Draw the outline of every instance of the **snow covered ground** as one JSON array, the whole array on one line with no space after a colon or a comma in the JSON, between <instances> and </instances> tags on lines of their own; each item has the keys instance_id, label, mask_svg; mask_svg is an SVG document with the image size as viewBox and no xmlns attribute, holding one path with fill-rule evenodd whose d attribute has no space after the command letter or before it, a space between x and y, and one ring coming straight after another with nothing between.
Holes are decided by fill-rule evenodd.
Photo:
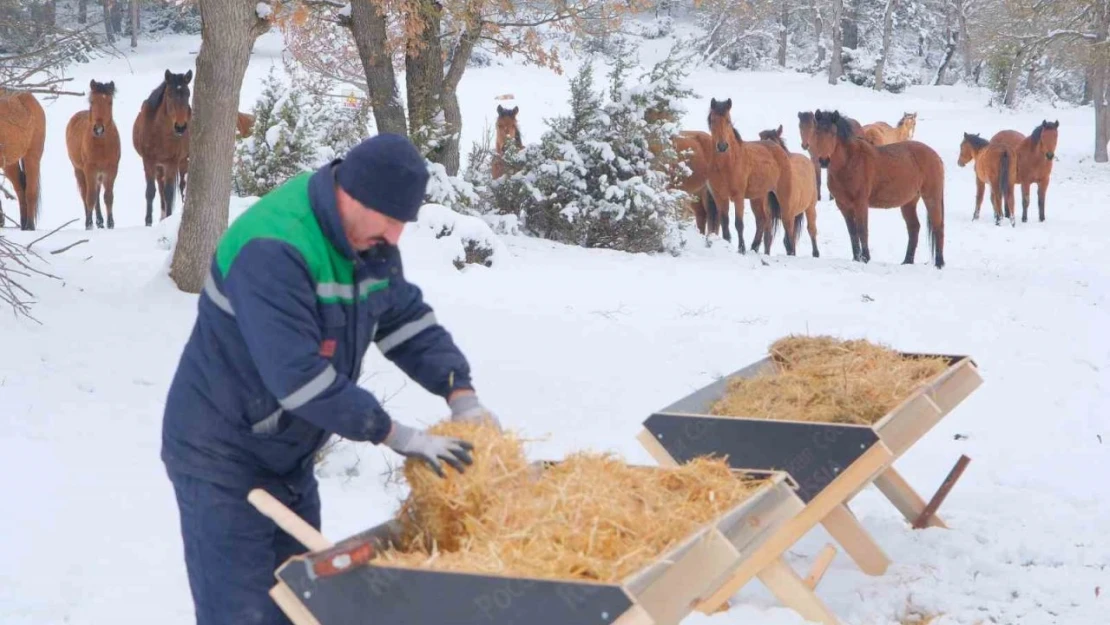
<instances>
[{"instance_id":1,"label":"snow covered ground","mask_svg":"<svg viewBox=\"0 0 1110 625\"><path fill-rule=\"evenodd\" d=\"M808 239L790 259L776 240L771 258L739 255L720 244L675 259L579 249L506 235L503 263L456 271L445 246L428 228L413 228L401 242L409 271L470 358L481 395L507 425L546 439L532 447L534 457L558 457L582 445L617 451L633 462L652 462L634 438L646 415L709 381L761 357L769 343L788 332L864 337L910 351L968 354L977 360L986 382L898 463L901 473L924 494L934 491L961 452L973 461L941 510L952 530L912 531L874 488L861 493L852 508L895 562L886 575L871 579L840 554L817 592L848 625L885 625L921 615L941 615L932 625L985 623L1097 625L1105 622L1110 554L1110 425L1107 238L1110 168L1091 162L1092 116L1089 109L1030 109L1004 113L986 108L987 94L962 87L913 89L896 97L792 73L730 73L704 70L694 73L686 127L704 129L709 97L734 98L733 118L744 138L783 123L789 148L798 150L796 111L835 107L858 119L896 121L903 111L918 111L917 139L935 147L947 163L946 268L899 265L907 236L898 211L871 211L871 264L853 264L842 218L828 200L817 207L821 259L810 259ZM73 218L80 221L35 246L42 253L86 237L91 241L58 255L44 255L57 279L26 280L39 298L34 310L42 325L19 319L0 322L0 465L6 498L0 518L0 621L7 625L192 623L174 498L158 457L161 413L168 382L194 318L195 297L176 290L164 273L168 254L160 240L175 222L145 229L142 168L129 140L134 114L166 69L193 69L198 38L165 37L154 52L72 69L77 82L116 80L115 113L125 148L116 193L116 230L83 231L83 212L65 150L63 127L84 101L70 97L49 105L43 215L38 233L3 232L24 243ZM1058 158L1045 221L994 227L988 202L982 220L972 223L973 172L955 166L961 134L1012 127L1027 133L1044 118L1061 121ZM380 521L392 512L403 493L382 483L397 457L376 447L340 444L321 468L325 534L337 539ZM496 114L495 95L514 93L525 143L538 140L544 119L566 107L566 78L540 69L505 66L469 70L461 85L465 151ZM397 418L426 425L445 416L445 408L372 350L364 384L384 397ZM727 614L690 616L688 623L789 625L804 622L752 583ZM258 42L244 85L241 110L248 110L271 63L279 63L280 39L270 34ZM790 552L800 570L830 538L817 528ZM644 51L645 64L667 44L653 40ZM918 263L928 258L923 234Z\"/></svg>"}]
</instances>

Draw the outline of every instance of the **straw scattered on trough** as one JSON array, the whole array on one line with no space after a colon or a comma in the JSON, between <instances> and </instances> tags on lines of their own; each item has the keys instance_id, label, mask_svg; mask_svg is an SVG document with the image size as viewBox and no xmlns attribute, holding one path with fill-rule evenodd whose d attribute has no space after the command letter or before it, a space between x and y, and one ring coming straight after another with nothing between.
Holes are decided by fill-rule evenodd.
<instances>
[{"instance_id":1,"label":"straw scattered on trough","mask_svg":"<svg viewBox=\"0 0 1110 625\"><path fill-rule=\"evenodd\" d=\"M864 340L842 340L826 336L815 337L787 336L773 343L769 351L777 371L746 379L737 377L730 380L725 395L709 409L712 415L820 422L829 422L872 425L908 397L921 385L945 370L949 362L943 358L907 358L890 348Z\"/></svg>"},{"instance_id":2,"label":"straw scattered on trough","mask_svg":"<svg viewBox=\"0 0 1110 625\"><path fill-rule=\"evenodd\" d=\"M765 479L744 479L731 472L724 460L704 458L676 468L632 467L613 454L578 452L544 469L528 465L520 439L484 426L443 422L431 428L433 432L463 437L475 444L474 462L463 475L447 467L445 480L415 461L407 460L404 472L412 491L398 516L404 529L404 544L380 554L377 563L424 568L559 579L618 581L661 556L705 524L750 496Z\"/></svg>"}]
</instances>

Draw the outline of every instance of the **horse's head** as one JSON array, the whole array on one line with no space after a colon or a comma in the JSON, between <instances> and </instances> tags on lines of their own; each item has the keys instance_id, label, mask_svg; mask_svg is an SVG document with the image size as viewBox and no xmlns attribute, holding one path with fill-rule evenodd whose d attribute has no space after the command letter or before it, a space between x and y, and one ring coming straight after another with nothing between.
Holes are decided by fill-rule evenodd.
<instances>
[{"instance_id":1,"label":"horse's head","mask_svg":"<svg viewBox=\"0 0 1110 625\"><path fill-rule=\"evenodd\" d=\"M192 69L183 74L176 74L167 69L164 76L164 100L167 114L173 125L174 134L179 137L184 135L191 119L191 107L190 103L191 95L189 85L193 76Z\"/></svg>"},{"instance_id":2,"label":"horse's head","mask_svg":"<svg viewBox=\"0 0 1110 625\"><path fill-rule=\"evenodd\" d=\"M498 151L502 151L506 143L511 141L517 148L523 148L522 141L517 120L517 115L519 111L519 106L515 106L511 109L505 109L499 104L497 108L498 117L496 123L496 146Z\"/></svg>"},{"instance_id":3,"label":"horse's head","mask_svg":"<svg viewBox=\"0 0 1110 625\"><path fill-rule=\"evenodd\" d=\"M786 148L785 142L783 138L783 126L781 125L776 129L771 129L760 131L759 136L760 140L767 140L775 142L785 150Z\"/></svg>"},{"instance_id":4,"label":"horse's head","mask_svg":"<svg viewBox=\"0 0 1110 625\"><path fill-rule=\"evenodd\" d=\"M980 135L967 133L965 131L960 146L960 154L957 162L958 166L963 167L974 159L980 150L988 144L987 140L983 139Z\"/></svg>"},{"instance_id":5,"label":"horse's head","mask_svg":"<svg viewBox=\"0 0 1110 625\"><path fill-rule=\"evenodd\" d=\"M1055 157L1055 152L1057 145L1059 121L1049 122L1045 120L1036 128L1031 136L1040 152L1042 152L1047 160L1052 161Z\"/></svg>"},{"instance_id":6,"label":"horse's head","mask_svg":"<svg viewBox=\"0 0 1110 625\"><path fill-rule=\"evenodd\" d=\"M817 110L814 114L814 127L810 148L822 167L827 167L840 141L850 139L852 135L852 129L846 119L837 110L832 112Z\"/></svg>"},{"instance_id":7,"label":"horse's head","mask_svg":"<svg viewBox=\"0 0 1110 625\"><path fill-rule=\"evenodd\" d=\"M708 124L711 136L717 151L722 154L727 151L729 144L729 138L735 136L736 132L731 121L730 113L732 104L731 98L721 101L712 98L708 118Z\"/></svg>"},{"instance_id":8,"label":"horse's head","mask_svg":"<svg viewBox=\"0 0 1110 625\"><path fill-rule=\"evenodd\" d=\"M909 139L913 137L916 129L916 121L917 113L904 113L898 125L905 128L906 137Z\"/></svg>"},{"instance_id":9,"label":"horse's head","mask_svg":"<svg viewBox=\"0 0 1110 625\"><path fill-rule=\"evenodd\" d=\"M91 131L94 137L102 137L112 120L113 101L115 90L114 81L100 83L94 80L90 80L89 109L89 117L91 124Z\"/></svg>"},{"instance_id":10,"label":"horse's head","mask_svg":"<svg viewBox=\"0 0 1110 625\"><path fill-rule=\"evenodd\" d=\"M815 127L815 121L813 112L808 111L798 112L799 124L799 130L801 145L802 149L809 150L813 138L813 134Z\"/></svg>"}]
</instances>

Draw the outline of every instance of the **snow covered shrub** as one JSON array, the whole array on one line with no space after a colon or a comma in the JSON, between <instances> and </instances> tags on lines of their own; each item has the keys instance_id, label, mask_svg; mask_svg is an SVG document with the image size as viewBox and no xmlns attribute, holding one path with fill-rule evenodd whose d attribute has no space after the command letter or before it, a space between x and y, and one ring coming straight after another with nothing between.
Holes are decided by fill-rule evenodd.
<instances>
[{"instance_id":1,"label":"snow covered shrub","mask_svg":"<svg viewBox=\"0 0 1110 625\"><path fill-rule=\"evenodd\" d=\"M677 106L681 68L671 57L640 77L632 87L626 86L626 73L635 62L628 54L618 56L612 69L608 95L593 90L593 66L586 62L571 82L570 113L548 121L549 129L537 143L510 157L516 173L495 182L491 188L496 213L519 215L525 233L574 245L638 252L677 251L674 237L682 192L668 189L666 171L656 164L651 145L670 146L668 138L674 130L673 116L647 114L650 107L666 112Z\"/></svg>"},{"instance_id":2,"label":"snow covered shrub","mask_svg":"<svg viewBox=\"0 0 1110 625\"><path fill-rule=\"evenodd\" d=\"M426 163L430 176L425 195L425 202L442 205L459 212L470 212L479 204L479 197L474 187L469 182L462 178L449 176L445 167L441 164L426 159Z\"/></svg>"},{"instance_id":3,"label":"snow covered shrub","mask_svg":"<svg viewBox=\"0 0 1110 625\"><path fill-rule=\"evenodd\" d=\"M234 162L233 186L236 194L242 196L261 196L296 174L314 169L336 157L341 157L367 136L370 109L363 102L354 107L347 106L344 100L327 96L323 79L296 72L288 82L282 81L272 68L264 83L264 91L252 110L256 118L253 133L237 144Z\"/></svg>"},{"instance_id":4,"label":"snow covered shrub","mask_svg":"<svg viewBox=\"0 0 1110 625\"><path fill-rule=\"evenodd\" d=\"M431 231L456 268L461 270L469 264L478 264L488 267L505 262L508 256L508 251L504 244L481 218L458 213L440 204L429 203L421 206L416 227Z\"/></svg>"},{"instance_id":5,"label":"snow covered shrub","mask_svg":"<svg viewBox=\"0 0 1110 625\"><path fill-rule=\"evenodd\" d=\"M842 55L845 80L860 86L873 88L875 84L875 75L879 52L865 48L853 49L843 48ZM909 86L918 82L916 76L902 64L897 63L893 47L890 51L890 57L884 67L884 74L883 78L884 90L894 93L901 93Z\"/></svg>"}]
</instances>

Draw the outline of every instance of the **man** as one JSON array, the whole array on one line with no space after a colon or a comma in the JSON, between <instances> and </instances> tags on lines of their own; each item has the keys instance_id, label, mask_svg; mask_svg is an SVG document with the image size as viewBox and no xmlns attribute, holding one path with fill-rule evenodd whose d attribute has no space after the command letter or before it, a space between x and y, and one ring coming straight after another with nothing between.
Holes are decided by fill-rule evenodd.
<instances>
[{"instance_id":1,"label":"man","mask_svg":"<svg viewBox=\"0 0 1110 625\"><path fill-rule=\"evenodd\" d=\"M298 175L262 198L234 221L219 242L198 306L198 315L169 390L164 415L162 457L177 497L187 571L198 625L289 623L267 594L274 581L274 569L304 548L246 501L248 491L262 487L319 530L320 504L313 466L315 456L332 432L351 440L383 444L403 456L418 458L444 476L443 462L461 472L471 462L469 442L429 434L393 420L369 392L357 386L363 356L372 342L396 365L428 391L446 399L455 420L497 419L481 405L471 383L468 362L425 302L418 287L405 281L397 244L405 223L415 221L429 179L424 160L405 137L380 133L315 172Z\"/></svg>"}]
</instances>

